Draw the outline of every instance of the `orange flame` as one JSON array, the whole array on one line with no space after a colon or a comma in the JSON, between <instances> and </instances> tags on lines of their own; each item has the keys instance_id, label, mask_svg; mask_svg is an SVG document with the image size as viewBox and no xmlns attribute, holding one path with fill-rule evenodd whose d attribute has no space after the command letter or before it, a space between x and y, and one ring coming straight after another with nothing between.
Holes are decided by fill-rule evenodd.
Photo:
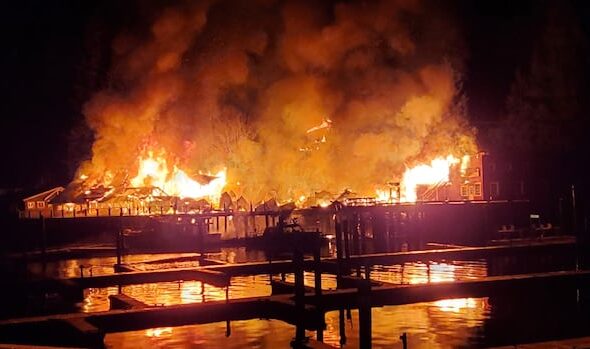
<instances>
[{"instance_id":1,"label":"orange flame","mask_svg":"<svg viewBox=\"0 0 590 349\"><path fill-rule=\"evenodd\" d=\"M417 199L417 194L416 192L418 185L433 185L445 183L449 182L450 166L460 162L460 160L449 154L446 158L439 157L432 160L430 165L424 164L406 170L403 177L402 184L403 192L402 197L402 201L411 202L415 202Z\"/></svg>"},{"instance_id":2,"label":"orange flame","mask_svg":"<svg viewBox=\"0 0 590 349\"><path fill-rule=\"evenodd\" d=\"M163 190L166 194L183 198L206 199L212 203L218 202L226 183L226 169L223 169L216 173L208 183L202 184L192 179L183 171L174 165L170 172L166 159L162 156L154 156L151 150L146 158L140 157L139 162L138 175L131 180L131 184L136 187L147 186L152 186Z\"/></svg>"}]
</instances>

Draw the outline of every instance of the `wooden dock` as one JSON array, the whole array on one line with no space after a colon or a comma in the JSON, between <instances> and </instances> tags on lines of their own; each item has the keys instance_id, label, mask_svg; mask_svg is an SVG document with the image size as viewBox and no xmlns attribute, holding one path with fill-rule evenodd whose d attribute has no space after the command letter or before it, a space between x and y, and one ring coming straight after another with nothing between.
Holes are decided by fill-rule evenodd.
<instances>
[{"instance_id":1,"label":"wooden dock","mask_svg":"<svg viewBox=\"0 0 590 349\"><path fill-rule=\"evenodd\" d=\"M159 307L133 307L127 310L115 310L97 313L55 315L39 317L10 320L0 322L0 341L8 343L26 343L42 345L62 345L99 346L105 333L139 330L149 328L200 324L225 321L263 318L280 320L292 324L297 324L298 315L293 297L286 295L280 295L191 304L175 305ZM480 297L492 294L521 292L533 288L559 286L574 286L590 282L590 271L566 271L535 274L488 277L477 280L413 285L385 285L371 288L368 299L370 307L413 303L460 297ZM325 291L319 300L315 294L305 294L304 324L298 324L308 329L323 329L323 312L347 307L357 308L364 298L360 289L347 289L343 290Z\"/></svg>"},{"instance_id":2,"label":"wooden dock","mask_svg":"<svg viewBox=\"0 0 590 349\"><path fill-rule=\"evenodd\" d=\"M112 286L164 282L196 280L220 287L228 286L232 276L242 276L268 274L293 273L295 268L291 260L283 260L268 262L256 262L233 264L212 263L206 266L183 268L162 269L146 271L133 271L106 275L79 277L61 279L11 280L7 287L29 291L64 292L72 294L87 288L99 288ZM463 260L476 260L504 256L518 255L522 256L533 254L575 253L576 249L575 240L560 240L556 241L496 246L449 248L432 250L356 255L351 256L342 260L346 267L351 268L378 265L389 265L420 261ZM337 274L338 269L337 258L321 258L321 268L323 273ZM314 271L317 263L310 259L304 259L303 268L308 271Z\"/></svg>"},{"instance_id":3,"label":"wooden dock","mask_svg":"<svg viewBox=\"0 0 590 349\"><path fill-rule=\"evenodd\" d=\"M0 321L0 342L91 347L101 346L105 333L246 319L275 319L296 325L298 346L303 344L304 328L318 330L318 337L324 326L324 312L333 310L358 307L363 325L359 330L361 340L370 340L370 307L423 302L451 298L476 297L525 291L534 288L561 287L575 287L590 280L590 271L570 271L487 277L473 280L412 285L396 285L370 280L370 266L402 264L407 262L453 260L475 260L493 258L500 256L521 256L577 253L576 240L557 240L553 241L531 242L502 246L445 248L432 250L345 256L339 261L335 258L319 258L319 252L314 252L315 259L305 259L300 251L293 255L293 260L236 264L211 263L198 267L139 271L132 267L120 269L129 271L114 274L61 279L47 279L20 281L11 280L6 286L15 295L28 292L59 293L72 300L81 300L83 289L186 280L197 280L214 286L226 288L226 295L232 276L295 273L295 283L274 281L272 296L189 304L153 307L123 294L110 297L112 310L100 313L55 315ZM365 278L349 277L346 271L338 276L339 290L321 291L321 273L336 273L363 266ZM303 270L316 271L314 289L303 286Z\"/></svg>"}]
</instances>

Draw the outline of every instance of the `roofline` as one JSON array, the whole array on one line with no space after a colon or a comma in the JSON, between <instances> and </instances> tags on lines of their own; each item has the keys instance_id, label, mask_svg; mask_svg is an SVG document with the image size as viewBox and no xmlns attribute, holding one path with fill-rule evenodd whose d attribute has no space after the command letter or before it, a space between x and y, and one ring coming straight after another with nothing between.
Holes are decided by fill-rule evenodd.
<instances>
[{"instance_id":1,"label":"roofline","mask_svg":"<svg viewBox=\"0 0 590 349\"><path fill-rule=\"evenodd\" d=\"M39 196L43 196L43 201L47 201L49 196L50 196L57 193L58 194L64 191L66 189L63 187L59 186L48 190L31 196L23 199L23 201L28 201L34 198Z\"/></svg>"}]
</instances>

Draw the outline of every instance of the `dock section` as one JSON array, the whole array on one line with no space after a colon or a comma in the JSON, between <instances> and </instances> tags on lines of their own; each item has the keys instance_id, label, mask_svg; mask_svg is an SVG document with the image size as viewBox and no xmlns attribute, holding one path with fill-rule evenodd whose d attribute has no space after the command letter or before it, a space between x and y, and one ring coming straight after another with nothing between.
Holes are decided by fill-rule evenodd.
<instances>
[{"instance_id":1,"label":"dock section","mask_svg":"<svg viewBox=\"0 0 590 349\"><path fill-rule=\"evenodd\" d=\"M106 333L138 330L152 328L251 319L276 319L295 325L297 318L296 306L292 296L283 295L210 302L159 307L145 307L86 314L69 314L10 320L0 322L0 341L10 343L93 346ZM514 293L539 287L550 287L558 285L562 287L581 285L590 281L590 271L569 271L534 274L490 277L477 280L413 285L389 285L370 288L369 307L405 304L458 297L478 297L505 292ZM305 294L305 329L322 329L324 324L320 322L325 311L340 309L344 307L357 308L364 299L360 289L324 291L319 300L315 294ZM321 314L316 306L321 302Z\"/></svg>"}]
</instances>

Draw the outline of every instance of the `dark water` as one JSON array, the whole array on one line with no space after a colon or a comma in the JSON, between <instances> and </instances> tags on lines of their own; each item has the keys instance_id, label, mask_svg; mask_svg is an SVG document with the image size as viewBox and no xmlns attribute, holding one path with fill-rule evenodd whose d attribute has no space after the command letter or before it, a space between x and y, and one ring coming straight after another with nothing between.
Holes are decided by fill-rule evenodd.
<instances>
[{"instance_id":1,"label":"dark water","mask_svg":"<svg viewBox=\"0 0 590 349\"><path fill-rule=\"evenodd\" d=\"M523 294L497 295L481 298L444 299L439 301L377 308L372 309L372 335L374 348L401 348L400 334L408 333L408 348L461 348L497 346L590 335L589 287L578 289L567 288L530 290ZM294 327L278 320L255 319L231 322L231 336L226 338L226 322L108 334L105 338L106 347L119 348L159 347L198 348L287 348L295 333ZM483 261L453 261L434 263L407 263L399 265L373 267L370 274L373 279L396 284L411 284L444 282L482 278L492 274L511 273L514 269L520 272L532 269L536 271L573 269L574 265L569 258L548 261L542 257L538 260L498 260L493 262ZM196 281L186 281L124 286L122 292L151 305L183 304L225 299L225 290ZM45 273L52 276L67 277L79 276L81 265L90 266L94 275L112 273L115 258L93 258L54 262L45 266ZM270 295L269 275L256 275L231 278L230 298L238 298ZM108 295L120 292L117 287L85 290L85 300L77 306L80 312L107 311L109 306ZM197 266L195 261L168 263L140 263L144 261L180 256L174 255L145 255L125 256L126 261L143 270L163 268ZM265 259L262 252L243 249L225 249L209 257L235 263ZM325 315L327 328L324 334L324 342L340 347L339 311L331 311ZM352 310L345 322L346 348L358 348L358 311ZM336 285L334 275L323 275L323 289L334 289ZM306 284L313 285L313 274L305 273ZM41 265L31 264L28 269L37 272ZM308 332L307 336L314 337L316 332ZM292 280L293 275L287 275L287 280Z\"/></svg>"}]
</instances>

